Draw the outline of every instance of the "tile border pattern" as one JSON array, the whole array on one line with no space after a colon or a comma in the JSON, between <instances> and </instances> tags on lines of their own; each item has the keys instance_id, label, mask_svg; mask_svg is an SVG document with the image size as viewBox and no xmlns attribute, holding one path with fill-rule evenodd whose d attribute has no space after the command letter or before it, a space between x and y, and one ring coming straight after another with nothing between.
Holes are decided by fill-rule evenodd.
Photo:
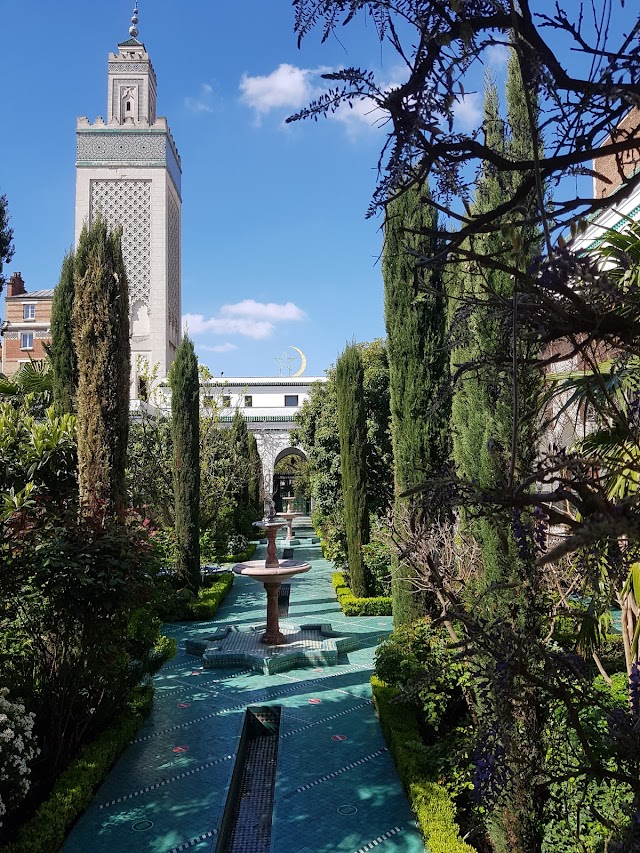
<instances>
[{"instance_id":1,"label":"tile border pattern","mask_svg":"<svg viewBox=\"0 0 640 853\"><path fill-rule=\"evenodd\" d=\"M374 759L379 757L388 751L387 746L369 755L355 761L335 771L309 783L299 787L288 796L290 797L308 790L314 787L338 776Z\"/></svg>"}]
</instances>

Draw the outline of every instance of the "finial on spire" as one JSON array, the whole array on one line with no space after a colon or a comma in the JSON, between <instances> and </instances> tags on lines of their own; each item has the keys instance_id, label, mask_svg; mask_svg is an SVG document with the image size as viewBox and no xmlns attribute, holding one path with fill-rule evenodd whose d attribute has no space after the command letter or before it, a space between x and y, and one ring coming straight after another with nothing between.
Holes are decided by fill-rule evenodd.
<instances>
[{"instance_id":1,"label":"finial on spire","mask_svg":"<svg viewBox=\"0 0 640 853\"><path fill-rule=\"evenodd\" d=\"M132 38L136 38L139 33L137 26L139 20L138 17L138 6L136 1L131 20L132 25L129 29L129 33Z\"/></svg>"}]
</instances>

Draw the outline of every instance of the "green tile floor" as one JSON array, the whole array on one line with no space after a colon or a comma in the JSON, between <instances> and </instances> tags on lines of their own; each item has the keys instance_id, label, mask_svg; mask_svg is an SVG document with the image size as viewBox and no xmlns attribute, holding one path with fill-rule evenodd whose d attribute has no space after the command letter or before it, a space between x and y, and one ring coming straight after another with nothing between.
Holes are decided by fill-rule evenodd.
<instances>
[{"instance_id":1,"label":"green tile floor","mask_svg":"<svg viewBox=\"0 0 640 853\"><path fill-rule=\"evenodd\" d=\"M373 710L369 681L376 646L391 630L391 617L345 618L330 586L332 565L321 558L320 548L302 540L295 548L295 558L312 561L312 571L291 581L289 622L330 622L334 630L359 639L359 648L341 657L338 666L301 668L269 676L245 670L204 670L200 659L185 655L183 641L208 635L218 624L249 625L264 621L265 595L258 583L239 576L213 622L167 626L166 633L178 639L179 655L157 674L155 708L134 742L129 746L66 841L62 853L163 853L214 852L246 706L276 704L282 707L271 846L271 853L362 853L373 849L382 853L418 853L424 849ZM261 545L255 557L265 556Z\"/></svg>"}]
</instances>

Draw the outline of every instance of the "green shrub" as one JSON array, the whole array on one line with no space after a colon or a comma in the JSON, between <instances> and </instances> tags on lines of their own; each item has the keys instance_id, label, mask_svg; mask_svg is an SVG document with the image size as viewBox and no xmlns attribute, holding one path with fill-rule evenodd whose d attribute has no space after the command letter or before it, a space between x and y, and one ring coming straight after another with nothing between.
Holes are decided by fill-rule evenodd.
<instances>
[{"instance_id":1,"label":"green shrub","mask_svg":"<svg viewBox=\"0 0 640 853\"><path fill-rule=\"evenodd\" d=\"M207 579L208 586L203 586L198 592L197 598L189 589L176 589L171 587L170 581L163 579L160 585L160 591L156 604L156 609L160 618L167 622L205 621L214 617L219 605L233 585L234 575L230 572L226 572Z\"/></svg>"},{"instance_id":2,"label":"green shrub","mask_svg":"<svg viewBox=\"0 0 640 853\"><path fill-rule=\"evenodd\" d=\"M399 691L374 676L371 680L374 702L385 738L393 756L399 776L407 792L426 846L430 853L474 853L473 848L461 840L459 829L455 822L456 811L454 803L446 789L429 776L429 770L423 758L423 750L415 711L410 705L397 703Z\"/></svg>"},{"instance_id":3,"label":"green shrub","mask_svg":"<svg viewBox=\"0 0 640 853\"><path fill-rule=\"evenodd\" d=\"M133 691L132 696L125 709L116 722L85 747L59 776L48 799L38 808L34 816L19 830L17 840L0 848L0 853L52 853L59 850L69 829L80 815L86 810L96 791L121 753L136 735L153 705L153 686L147 685Z\"/></svg>"},{"instance_id":4,"label":"green shrub","mask_svg":"<svg viewBox=\"0 0 640 853\"><path fill-rule=\"evenodd\" d=\"M220 604L227 594L233 585L234 577L233 573L223 573L210 587L200 590L197 600L191 603L190 608L190 620L205 620L213 618Z\"/></svg>"},{"instance_id":5,"label":"green shrub","mask_svg":"<svg viewBox=\"0 0 640 853\"><path fill-rule=\"evenodd\" d=\"M361 598L354 596L345 579L345 575L339 571L332 574L332 582L336 591L336 595L345 615L350 616L392 616L391 605L391 597L383 596Z\"/></svg>"},{"instance_id":6,"label":"green shrub","mask_svg":"<svg viewBox=\"0 0 640 853\"><path fill-rule=\"evenodd\" d=\"M450 639L442 627L434 628L430 620L426 617L411 624L398 627L390 637L378 647L376 654L376 675L401 692L403 700L415 705L419 709L424 722L436 733L444 723L444 728L450 731L458 723L463 723L468 715L464 692L469 676L467 668L450 646Z\"/></svg>"},{"instance_id":7,"label":"green shrub","mask_svg":"<svg viewBox=\"0 0 640 853\"><path fill-rule=\"evenodd\" d=\"M374 588L376 595L390 596L392 583L391 568L391 551L388 541L380 538L374 521L372 525L372 541L362 546L362 550L364 563L373 578Z\"/></svg>"},{"instance_id":8,"label":"green shrub","mask_svg":"<svg viewBox=\"0 0 640 853\"><path fill-rule=\"evenodd\" d=\"M614 779L586 779L582 773L571 774L581 763L581 745L572 727L567 721L565 708L558 702L551 705L545 735L548 767L551 777L563 778L561 782L553 782L549 788L549 796L545 804L542 853L599 853L604 850L635 849L623 845L623 840L631 829L630 818L633 811L633 791L629 786ZM599 676L594 680L591 701L587 702L579 709L580 721L592 742L598 742L598 759L612 772L633 767L633 755L619 752L610 733L617 709L626 710L628 706L628 678L626 672L613 674L611 687Z\"/></svg>"},{"instance_id":9,"label":"green shrub","mask_svg":"<svg viewBox=\"0 0 640 853\"><path fill-rule=\"evenodd\" d=\"M238 553L234 553L223 555L220 559L220 563L234 563L243 562L251 559L257 548L257 543L249 543L244 550Z\"/></svg>"}]
</instances>

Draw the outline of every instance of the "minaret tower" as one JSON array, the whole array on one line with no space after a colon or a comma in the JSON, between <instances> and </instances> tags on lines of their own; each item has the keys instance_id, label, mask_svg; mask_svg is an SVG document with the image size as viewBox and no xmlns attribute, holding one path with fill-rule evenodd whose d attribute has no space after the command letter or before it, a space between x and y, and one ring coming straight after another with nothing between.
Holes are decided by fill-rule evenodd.
<instances>
[{"instance_id":1,"label":"minaret tower","mask_svg":"<svg viewBox=\"0 0 640 853\"><path fill-rule=\"evenodd\" d=\"M165 378L180 339L181 293L181 162L166 120L156 116L156 76L144 44L138 40L138 9L136 3L129 30L130 38L118 45L118 52L108 55L108 110L106 122L100 117L92 125L86 117L78 118L76 177L76 245L83 225L99 214L112 226L121 225L123 229L123 252L129 283L131 315L132 397L138 397L141 390L139 376L144 360L150 366L159 365L160 376Z\"/></svg>"}]
</instances>

